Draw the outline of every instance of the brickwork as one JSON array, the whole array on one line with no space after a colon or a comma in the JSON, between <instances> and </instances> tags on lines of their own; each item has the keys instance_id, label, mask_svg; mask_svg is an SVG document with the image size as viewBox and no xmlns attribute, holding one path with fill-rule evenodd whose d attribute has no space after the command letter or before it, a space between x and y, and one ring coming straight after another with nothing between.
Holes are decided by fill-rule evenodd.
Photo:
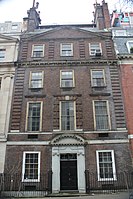
<instances>
[{"instance_id":1,"label":"brickwork","mask_svg":"<svg viewBox=\"0 0 133 199\"><path fill-rule=\"evenodd\" d=\"M128 130L128 134L131 136L133 136L133 124L132 120L133 116L133 102L132 104L133 100L133 94L132 96L133 90L133 86L132 88L133 83L133 79L132 64L123 64L119 67L121 67L121 71L122 85L123 93L124 97L124 101L126 117L126 122ZM133 143L133 137L130 141L131 147L131 151L132 153ZM133 158L133 153L132 156Z\"/></svg>"},{"instance_id":2,"label":"brickwork","mask_svg":"<svg viewBox=\"0 0 133 199\"><path fill-rule=\"evenodd\" d=\"M101 59L114 59L115 57L115 53L113 47L113 43L111 39L111 34L110 32L106 32L98 34L96 32L80 30L80 33L76 28L74 29L70 29L72 28L65 26L67 27L61 28L63 29L57 28L53 31L49 31L49 33L38 34L36 33L34 37L26 38L25 34L22 38L22 44L20 47L20 55L19 59L24 61L29 60L27 61L32 61L36 60L36 59L32 57L32 45L35 44L44 44L45 46L44 57L39 58L39 61L45 61L53 59L56 60L62 60L65 58L60 56L60 44L65 42L69 43L73 43L73 48L74 46L73 52L73 56L71 57L67 57L67 60L79 60L80 58L85 59L90 59L91 57L89 54L89 43L94 42L100 42L102 47L102 55ZM67 36L70 35L69 37Z\"/></svg>"},{"instance_id":3,"label":"brickwork","mask_svg":"<svg viewBox=\"0 0 133 199\"><path fill-rule=\"evenodd\" d=\"M9 132L5 168L5 172L15 172L14 170L21 173L22 169L23 155L24 151L40 152L41 158L40 172L42 173L52 169L53 182L52 187L53 191L60 191L60 169L61 154L74 154L77 162L77 167L81 172L78 171L78 181L79 191L85 192L85 179L84 174L86 169L97 173L97 166L96 151L100 150L104 151L108 150L114 153L116 167L116 171L130 171L131 167L130 154L128 146L127 132L125 123L125 119L118 64L116 59L114 47L112 39L112 35L110 31L104 31L103 28L109 28L109 19L107 6L103 0L102 10L97 6L98 18L102 14L103 19L99 18L103 22L98 22L101 30L85 28L78 26L50 26L48 31L44 28L44 32L37 30L34 32L26 33L21 36L20 51L16 69L16 73L12 109L12 115ZM41 102L42 113L40 119L41 128L37 131L27 130L28 112L27 106L29 102ZM65 116L71 120L69 111L72 111L73 117L75 119L73 123L76 127L71 130L61 130L60 105L61 101L71 101L75 102L75 110L72 106L72 110L64 110L68 113ZM42 72L43 76L43 85L39 88L30 88L31 72ZM72 79L74 83L71 87L62 87L60 76L62 70L68 72L73 70L73 75ZM103 110L99 108L101 115L99 122L103 122L105 126L107 121L107 127L102 126L99 130L96 125L96 116L96 109L94 106L94 101L104 101ZM61 56L60 51L61 44L72 44L73 48L73 52L72 56ZM32 48L35 44L39 45L44 44L44 56L39 56L33 57ZM101 44L101 52L97 57L97 53L90 55L89 43ZM104 74L102 78L92 77L92 70L100 72L103 71ZM98 84L101 79L105 80L103 85ZM95 79L97 86L91 83ZM64 121L69 124L72 121ZM34 119L33 116L29 117L30 119ZM10 163L14 161L14 166ZM112 165L113 160L110 160Z\"/></svg>"}]
</instances>

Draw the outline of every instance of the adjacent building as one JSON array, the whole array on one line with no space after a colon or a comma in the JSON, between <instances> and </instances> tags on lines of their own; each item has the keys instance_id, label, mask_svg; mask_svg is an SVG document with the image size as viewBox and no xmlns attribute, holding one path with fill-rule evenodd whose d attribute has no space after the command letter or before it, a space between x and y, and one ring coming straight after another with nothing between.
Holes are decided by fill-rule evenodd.
<instances>
[{"instance_id":1,"label":"adjacent building","mask_svg":"<svg viewBox=\"0 0 133 199\"><path fill-rule=\"evenodd\" d=\"M15 68L15 63L17 60L19 44L19 37L21 32L19 29L14 35L14 28L12 32L11 29L11 23L10 21L10 26L9 28L9 23L5 22L0 24L0 173L3 173L4 171L5 156L6 150L7 134L9 129L9 125L11 106L12 96L14 80Z\"/></svg>"},{"instance_id":2,"label":"adjacent building","mask_svg":"<svg viewBox=\"0 0 133 199\"><path fill-rule=\"evenodd\" d=\"M112 23L113 29L112 27L113 36L113 40L114 40L117 57L119 61L119 63L121 78L122 86L124 101L125 110L127 127L128 131L128 136L130 144L130 151L133 159L133 128L132 119L133 115L132 113L133 107L132 103L133 97L132 99L133 88L132 90L133 68L133 13L119 13L115 12L112 16L116 16L112 18ZM118 20L118 15L120 19L120 15L121 16L121 20ZM116 23L117 20L120 23Z\"/></svg>"}]
</instances>

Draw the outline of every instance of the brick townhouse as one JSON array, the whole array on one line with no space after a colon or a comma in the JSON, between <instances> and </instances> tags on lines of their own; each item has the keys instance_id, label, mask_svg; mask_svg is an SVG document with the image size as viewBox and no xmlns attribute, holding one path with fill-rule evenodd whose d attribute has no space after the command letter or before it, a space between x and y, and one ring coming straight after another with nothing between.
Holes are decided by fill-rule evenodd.
<instances>
[{"instance_id":1,"label":"brick townhouse","mask_svg":"<svg viewBox=\"0 0 133 199\"><path fill-rule=\"evenodd\" d=\"M126 120L126 121L128 132L128 136L130 145L130 149L132 157L132 161L133 159L133 124L132 120L133 116L133 90L132 86L133 84L133 12L118 12L116 11L112 13L112 26L113 38L116 52L119 63L121 78L122 86L124 101Z\"/></svg>"},{"instance_id":2,"label":"brick townhouse","mask_svg":"<svg viewBox=\"0 0 133 199\"><path fill-rule=\"evenodd\" d=\"M86 172L94 173L96 182L102 181L101 188L106 180L112 180L117 182L119 172L130 172L131 168L131 162L128 141L128 136L125 121L124 111L119 73L119 69L116 58L111 31L107 29L110 28L110 18L107 4L103 0L102 5L98 4L95 5L94 24L64 25L48 25L44 26L40 25L40 17L37 11L38 7L34 5L28 12L28 17L23 19L28 30L21 34L18 62L16 64L16 68L12 107L11 112L11 119L6 152L5 173L16 174L20 175L18 183L23 183L26 190L32 189L37 190L39 182L41 184L44 179L47 180L47 175L51 170L52 193L58 193L61 191L75 191L82 193L86 193Z\"/></svg>"}]
</instances>

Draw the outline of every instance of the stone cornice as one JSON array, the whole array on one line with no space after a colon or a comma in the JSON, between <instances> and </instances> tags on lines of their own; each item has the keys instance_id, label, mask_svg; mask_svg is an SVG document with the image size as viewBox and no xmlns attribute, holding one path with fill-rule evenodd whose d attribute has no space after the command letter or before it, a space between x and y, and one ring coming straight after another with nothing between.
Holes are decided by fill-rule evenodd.
<instances>
[{"instance_id":1,"label":"stone cornice","mask_svg":"<svg viewBox=\"0 0 133 199\"><path fill-rule=\"evenodd\" d=\"M128 59L132 59L133 61L133 54L120 54L122 55L117 55L117 56L119 60Z\"/></svg>"},{"instance_id":2,"label":"stone cornice","mask_svg":"<svg viewBox=\"0 0 133 199\"><path fill-rule=\"evenodd\" d=\"M16 66L19 67L32 67L36 66L34 67L39 66L63 66L61 65L66 66L79 66L92 65L90 64L94 65L95 63L95 65L99 64L103 65L101 64L108 65L117 65L117 61L119 60L115 59L110 60L104 59L106 60L100 59L91 59L89 60L70 60L72 61L68 60L60 61L61 60L57 61L59 60L55 61L30 61L24 62L26 61L22 62L16 62Z\"/></svg>"},{"instance_id":3,"label":"stone cornice","mask_svg":"<svg viewBox=\"0 0 133 199\"><path fill-rule=\"evenodd\" d=\"M16 66L16 62L0 62L0 67L11 67L9 66L15 67Z\"/></svg>"}]
</instances>

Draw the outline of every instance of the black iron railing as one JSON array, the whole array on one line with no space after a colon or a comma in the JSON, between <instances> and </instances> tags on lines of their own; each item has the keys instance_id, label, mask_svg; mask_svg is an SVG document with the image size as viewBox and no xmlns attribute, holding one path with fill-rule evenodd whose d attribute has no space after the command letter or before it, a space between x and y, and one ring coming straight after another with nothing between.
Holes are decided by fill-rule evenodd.
<instances>
[{"instance_id":1,"label":"black iron railing","mask_svg":"<svg viewBox=\"0 0 133 199\"><path fill-rule=\"evenodd\" d=\"M133 188L133 174L131 173L127 173L123 172L119 173L113 175L113 178L102 178L95 173L91 173L87 170L85 171L86 181L86 192L89 193L95 192L100 193L111 193L121 191L127 191Z\"/></svg>"},{"instance_id":2,"label":"black iron railing","mask_svg":"<svg viewBox=\"0 0 133 199\"><path fill-rule=\"evenodd\" d=\"M0 174L0 197L2 198L7 196L9 197L16 196L14 197L31 196L44 196L50 193L51 193L52 189L52 171L50 171L46 174L42 174L41 173L39 182L35 181L37 180L26 181L22 181L22 176L18 174Z\"/></svg>"},{"instance_id":3,"label":"black iron railing","mask_svg":"<svg viewBox=\"0 0 133 199\"><path fill-rule=\"evenodd\" d=\"M43 197L51 193L52 193L52 171L50 171L46 174L42 174L41 173L39 182L35 181L22 181L22 176L17 174L0 174L0 198L11 197ZM133 175L132 173L128 173L122 172L112 176L115 178L107 179L103 179L95 173L91 173L87 170L85 171L86 187L86 193L110 193L122 191L128 191L133 189Z\"/></svg>"}]
</instances>

